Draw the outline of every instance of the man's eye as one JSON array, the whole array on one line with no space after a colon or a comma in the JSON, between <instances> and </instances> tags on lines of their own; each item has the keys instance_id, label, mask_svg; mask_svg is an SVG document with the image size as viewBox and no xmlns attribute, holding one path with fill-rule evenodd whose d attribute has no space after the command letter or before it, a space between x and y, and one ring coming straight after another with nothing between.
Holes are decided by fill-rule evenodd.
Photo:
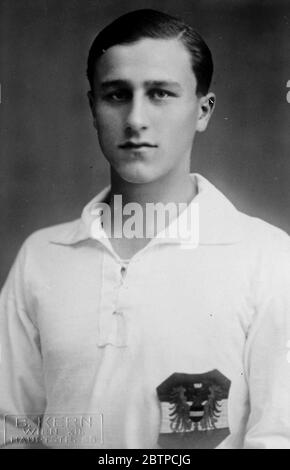
<instances>
[{"instance_id":1,"label":"man's eye","mask_svg":"<svg viewBox=\"0 0 290 470\"><path fill-rule=\"evenodd\" d=\"M154 89L150 91L150 95L153 99L162 100L172 96L174 95L168 91L160 89Z\"/></svg>"},{"instance_id":2,"label":"man's eye","mask_svg":"<svg viewBox=\"0 0 290 470\"><path fill-rule=\"evenodd\" d=\"M116 102L122 102L127 101L130 97L130 95L128 91L124 90L119 90L121 91L117 91L111 92L105 95L105 99L109 101Z\"/></svg>"}]
</instances>

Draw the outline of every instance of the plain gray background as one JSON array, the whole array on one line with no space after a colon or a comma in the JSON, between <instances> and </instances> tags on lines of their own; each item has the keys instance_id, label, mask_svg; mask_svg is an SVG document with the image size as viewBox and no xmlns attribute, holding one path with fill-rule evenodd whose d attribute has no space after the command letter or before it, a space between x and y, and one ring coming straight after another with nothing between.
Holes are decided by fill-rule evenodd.
<instances>
[{"instance_id":1,"label":"plain gray background","mask_svg":"<svg viewBox=\"0 0 290 470\"><path fill-rule=\"evenodd\" d=\"M286 101L287 83L290 78L290 2L280 0L181 0L177 1L147 0L122 1L116 0L0 0L0 78L1 86L0 123L0 238L1 248L0 287L21 244L30 233L39 228L79 217L82 208L109 180L108 166L99 149L86 98L88 87L85 74L88 49L97 32L116 17L130 10L147 7L158 9L181 17L193 26L203 35L212 51L215 64L215 71L212 89L217 95L217 107L207 132L197 136L192 157L192 170L202 173L218 186L241 210L262 218L290 232L290 162L289 155L290 133L290 104Z\"/></svg>"}]
</instances>

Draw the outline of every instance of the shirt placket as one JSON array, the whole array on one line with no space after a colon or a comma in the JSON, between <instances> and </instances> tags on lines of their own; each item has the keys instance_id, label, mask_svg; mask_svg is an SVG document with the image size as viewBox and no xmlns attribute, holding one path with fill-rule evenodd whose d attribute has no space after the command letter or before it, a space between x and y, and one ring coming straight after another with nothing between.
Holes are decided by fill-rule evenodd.
<instances>
[{"instance_id":1,"label":"shirt placket","mask_svg":"<svg viewBox=\"0 0 290 470\"><path fill-rule=\"evenodd\" d=\"M125 279L127 273L128 263L119 261L109 254L104 253L103 263L101 295L99 309L99 329L98 346L103 347L110 345L117 347L127 347L128 333L128 319L126 313L126 303L125 299L126 293Z\"/></svg>"}]
</instances>

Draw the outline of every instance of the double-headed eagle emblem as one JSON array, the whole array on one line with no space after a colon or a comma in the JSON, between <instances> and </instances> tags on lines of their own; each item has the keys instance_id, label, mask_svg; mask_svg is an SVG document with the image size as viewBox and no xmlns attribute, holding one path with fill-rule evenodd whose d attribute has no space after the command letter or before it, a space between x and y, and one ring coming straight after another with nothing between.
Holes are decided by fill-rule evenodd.
<instances>
[{"instance_id":1,"label":"double-headed eagle emblem","mask_svg":"<svg viewBox=\"0 0 290 470\"><path fill-rule=\"evenodd\" d=\"M167 402L170 404L169 410L170 427L173 432L182 432L198 430L211 430L216 428L216 424L220 416L221 410L221 401L227 398L231 381L217 370L213 370L202 374L192 374L174 373L157 388L157 391L160 401Z\"/></svg>"}]
</instances>

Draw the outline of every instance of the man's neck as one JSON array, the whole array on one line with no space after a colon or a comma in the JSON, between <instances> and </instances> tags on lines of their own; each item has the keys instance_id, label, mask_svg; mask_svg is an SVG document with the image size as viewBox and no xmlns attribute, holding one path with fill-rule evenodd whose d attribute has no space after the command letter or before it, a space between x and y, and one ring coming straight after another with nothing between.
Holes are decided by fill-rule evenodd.
<instances>
[{"instance_id":1,"label":"man's neck","mask_svg":"<svg viewBox=\"0 0 290 470\"><path fill-rule=\"evenodd\" d=\"M182 173L179 175L174 174L174 175L169 174L160 179L147 183L141 183L137 184L128 182L120 178L118 174L111 170L111 180L110 203L115 195L122 196L122 205L130 203L136 203L144 208L149 203L161 203L165 205L168 203L173 203L178 204L183 203L188 204L193 199L197 192L195 181L192 178L189 173Z\"/></svg>"},{"instance_id":2,"label":"man's neck","mask_svg":"<svg viewBox=\"0 0 290 470\"><path fill-rule=\"evenodd\" d=\"M121 179L113 170L111 173L111 190L106 202L111 206L111 218L110 227L113 233L115 233L115 220L121 220L123 230L127 220L133 215L128 215L124 215L124 207L130 203L134 203L141 207L142 211L138 211L138 215L135 226L141 226L142 233L145 235L140 238L123 236L122 238L117 238L111 237L111 244L120 257L124 259L128 259L141 249L145 247L153 236L156 236L159 231L164 229L170 222L182 212L195 196L197 192L196 184L188 172L177 178L176 172L174 176L167 175L161 182L160 180L144 184L135 184L129 183ZM146 212L149 204L164 204L164 216L166 211L166 205L173 203L177 209L169 212L168 217L162 217L157 221L153 211ZM118 205L115 204L115 196L118 196Z\"/></svg>"}]
</instances>

